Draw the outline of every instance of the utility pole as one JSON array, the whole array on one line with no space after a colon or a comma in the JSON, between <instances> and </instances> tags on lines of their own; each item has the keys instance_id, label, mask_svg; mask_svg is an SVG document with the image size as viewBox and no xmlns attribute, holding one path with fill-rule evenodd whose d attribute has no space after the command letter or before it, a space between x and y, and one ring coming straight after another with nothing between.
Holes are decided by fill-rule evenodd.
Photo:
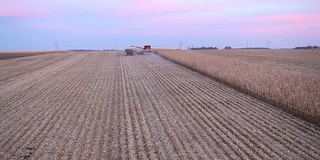
<instances>
[{"instance_id":1,"label":"utility pole","mask_svg":"<svg viewBox=\"0 0 320 160\"><path fill-rule=\"evenodd\" d=\"M269 47L271 50L271 41L269 39Z\"/></svg>"},{"instance_id":2,"label":"utility pole","mask_svg":"<svg viewBox=\"0 0 320 160\"><path fill-rule=\"evenodd\" d=\"M115 50L117 50L116 47L116 43L115 41L114 46Z\"/></svg>"},{"instance_id":3,"label":"utility pole","mask_svg":"<svg viewBox=\"0 0 320 160\"><path fill-rule=\"evenodd\" d=\"M271 41L269 41L271 40L267 41L267 48L271 49Z\"/></svg>"},{"instance_id":4,"label":"utility pole","mask_svg":"<svg viewBox=\"0 0 320 160\"><path fill-rule=\"evenodd\" d=\"M182 48L182 46L183 42L181 41L179 41L179 50L183 49Z\"/></svg>"},{"instance_id":5,"label":"utility pole","mask_svg":"<svg viewBox=\"0 0 320 160\"><path fill-rule=\"evenodd\" d=\"M56 41L55 44L55 50L59 50L59 45Z\"/></svg>"},{"instance_id":6,"label":"utility pole","mask_svg":"<svg viewBox=\"0 0 320 160\"><path fill-rule=\"evenodd\" d=\"M247 50L248 48L248 39L247 41Z\"/></svg>"}]
</instances>

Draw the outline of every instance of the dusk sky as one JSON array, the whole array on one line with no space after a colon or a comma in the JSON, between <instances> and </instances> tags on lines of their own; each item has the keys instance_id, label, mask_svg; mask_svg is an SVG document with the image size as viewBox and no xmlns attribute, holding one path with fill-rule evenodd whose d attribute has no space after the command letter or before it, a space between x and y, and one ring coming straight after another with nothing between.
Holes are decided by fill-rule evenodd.
<instances>
[{"instance_id":1,"label":"dusk sky","mask_svg":"<svg viewBox=\"0 0 320 160\"><path fill-rule=\"evenodd\" d=\"M77 49L124 49L134 45L142 46L148 44L157 48L179 48L179 41L182 41L183 48L192 47L211 46L221 48L228 46L235 48L246 47L248 42L249 47L267 47L267 41L271 41L271 48L292 48L297 46L320 45L320 0L229 0L223 1L219 0L89 0L0 0L0 51L29 50L54 50L57 42L60 50Z\"/></svg>"}]
</instances>

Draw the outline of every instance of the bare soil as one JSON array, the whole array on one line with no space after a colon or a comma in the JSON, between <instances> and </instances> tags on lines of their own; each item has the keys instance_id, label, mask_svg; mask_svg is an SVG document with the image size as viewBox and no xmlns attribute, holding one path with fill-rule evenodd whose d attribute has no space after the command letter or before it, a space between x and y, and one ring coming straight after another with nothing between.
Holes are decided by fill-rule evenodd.
<instances>
[{"instance_id":1,"label":"bare soil","mask_svg":"<svg viewBox=\"0 0 320 160\"><path fill-rule=\"evenodd\" d=\"M67 51L20 51L16 52L0 52L0 60L12 59L17 58L32 56L33 56L44 54L53 53L58 53L69 52Z\"/></svg>"},{"instance_id":2,"label":"bare soil","mask_svg":"<svg viewBox=\"0 0 320 160\"><path fill-rule=\"evenodd\" d=\"M126 56L121 52L90 52L46 54L29 57L10 59L0 61L0 159L175 159L320 159L320 128L310 123L295 117L289 114L198 73L166 60L152 53L146 53L142 55Z\"/></svg>"}]
</instances>

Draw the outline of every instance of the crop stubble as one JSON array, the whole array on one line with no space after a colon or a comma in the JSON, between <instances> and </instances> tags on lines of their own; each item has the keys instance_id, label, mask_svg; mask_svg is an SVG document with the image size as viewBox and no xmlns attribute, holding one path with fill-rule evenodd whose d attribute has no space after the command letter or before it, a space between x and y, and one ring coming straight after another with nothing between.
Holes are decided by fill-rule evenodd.
<instances>
[{"instance_id":1,"label":"crop stubble","mask_svg":"<svg viewBox=\"0 0 320 160\"><path fill-rule=\"evenodd\" d=\"M282 111L204 76L173 63L151 53L127 57L118 52L90 52L82 53L47 54L0 61L0 119L0 135L1 159L70 159L114 159L118 158L127 159L173 159L177 158L186 159L232 159L247 158L251 159L284 158L320 159L320 128L314 125L292 116Z\"/></svg>"}]
</instances>

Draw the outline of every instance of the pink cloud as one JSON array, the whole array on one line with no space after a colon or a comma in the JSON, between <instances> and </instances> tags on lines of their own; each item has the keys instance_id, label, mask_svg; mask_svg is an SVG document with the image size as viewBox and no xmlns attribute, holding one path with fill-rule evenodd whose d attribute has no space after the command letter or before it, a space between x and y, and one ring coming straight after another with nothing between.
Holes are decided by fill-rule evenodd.
<instances>
[{"instance_id":1,"label":"pink cloud","mask_svg":"<svg viewBox=\"0 0 320 160\"><path fill-rule=\"evenodd\" d=\"M133 1L128 1L123 5L122 5L118 7L122 9L119 13L119 9L114 10L114 15L118 17L123 17L127 18L131 17L148 16L154 16L178 13L187 12L202 12L208 10L220 10L227 7L226 3L209 2L197 1L174 1L164 0L160 1L148 0L137 0Z\"/></svg>"},{"instance_id":2,"label":"pink cloud","mask_svg":"<svg viewBox=\"0 0 320 160\"><path fill-rule=\"evenodd\" d=\"M320 14L288 14L284 15L276 15L261 17L245 19L236 20L233 25L238 25L239 27L232 29L231 32L241 34L266 34L281 35L285 35L289 36L294 35L319 34L320 32L318 28L320 27L320 20L318 20Z\"/></svg>"},{"instance_id":3,"label":"pink cloud","mask_svg":"<svg viewBox=\"0 0 320 160\"><path fill-rule=\"evenodd\" d=\"M320 19L319 21L320 14L287 14L283 15L276 15L261 17L248 19L247 21L250 22L260 23L261 22L273 22L282 23L280 22L287 23L292 23L299 24L303 23L314 24L320 24Z\"/></svg>"},{"instance_id":4,"label":"pink cloud","mask_svg":"<svg viewBox=\"0 0 320 160\"><path fill-rule=\"evenodd\" d=\"M34 24L27 26L27 28L32 29L46 31L50 31L67 32L77 32L78 30L78 29L68 26L64 24L53 24L41 23L37 23L39 24Z\"/></svg>"},{"instance_id":5,"label":"pink cloud","mask_svg":"<svg viewBox=\"0 0 320 160\"><path fill-rule=\"evenodd\" d=\"M14 8L16 7L10 8L8 7L4 8L0 8L0 17L15 17L21 19L39 19L43 18L52 17L52 15L49 10L45 10L44 8L40 8L36 7L32 6L34 7L22 8Z\"/></svg>"}]
</instances>

